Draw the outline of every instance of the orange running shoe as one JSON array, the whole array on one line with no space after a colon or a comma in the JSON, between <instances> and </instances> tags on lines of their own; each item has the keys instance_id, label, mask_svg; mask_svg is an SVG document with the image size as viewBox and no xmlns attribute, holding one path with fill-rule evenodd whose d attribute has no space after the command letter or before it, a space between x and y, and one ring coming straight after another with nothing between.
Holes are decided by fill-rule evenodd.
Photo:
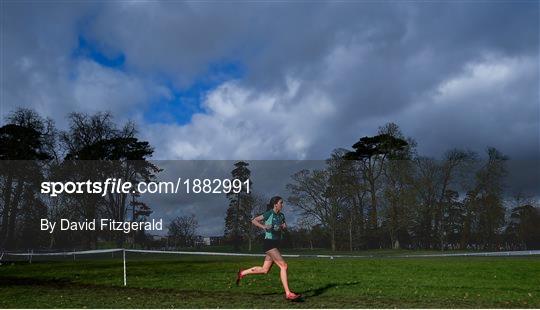
<instances>
[{"instance_id":1,"label":"orange running shoe","mask_svg":"<svg viewBox=\"0 0 540 310\"><path fill-rule=\"evenodd\" d=\"M299 299L303 297L302 296L301 294L297 294L293 292L289 292L291 293L285 295L285 299L290 301L294 301Z\"/></svg>"},{"instance_id":2,"label":"orange running shoe","mask_svg":"<svg viewBox=\"0 0 540 310\"><path fill-rule=\"evenodd\" d=\"M239 269L237 275L236 281L236 285L239 286L240 284L241 279L244 277L241 273L242 271L243 270Z\"/></svg>"}]
</instances>

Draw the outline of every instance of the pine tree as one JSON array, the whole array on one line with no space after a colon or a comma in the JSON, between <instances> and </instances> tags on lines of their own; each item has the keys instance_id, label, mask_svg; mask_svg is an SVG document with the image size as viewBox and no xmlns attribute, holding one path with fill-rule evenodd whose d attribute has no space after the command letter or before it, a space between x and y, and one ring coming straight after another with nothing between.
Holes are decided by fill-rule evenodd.
<instances>
[{"instance_id":1,"label":"pine tree","mask_svg":"<svg viewBox=\"0 0 540 310\"><path fill-rule=\"evenodd\" d=\"M232 191L226 194L229 201L229 205L225 220L225 231L224 233L225 239L229 240L234 245L234 249L238 250L243 240L249 237L251 216L253 205L253 199L251 195L251 187L252 183L250 179L251 171L246 167L250 165L242 160L234 164L235 168L231 171L232 179L241 181L241 190L238 192ZM248 183L249 185L249 192L248 189Z\"/></svg>"}]
</instances>

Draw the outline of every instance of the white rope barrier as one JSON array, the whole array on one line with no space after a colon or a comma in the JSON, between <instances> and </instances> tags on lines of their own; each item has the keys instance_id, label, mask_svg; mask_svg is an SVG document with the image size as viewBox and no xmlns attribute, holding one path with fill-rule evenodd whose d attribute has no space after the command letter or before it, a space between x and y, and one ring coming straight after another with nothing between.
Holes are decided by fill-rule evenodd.
<instances>
[{"instance_id":1,"label":"white rope barrier","mask_svg":"<svg viewBox=\"0 0 540 310\"><path fill-rule=\"evenodd\" d=\"M451 253L443 254L445 253L437 254L415 254L411 255L391 256L394 257L405 257L409 258L422 257L444 257L467 256L486 256L484 257L491 256L521 256L540 255L540 250L533 250L529 251L515 251L493 252L482 252L460 253Z\"/></svg>"},{"instance_id":2,"label":"white rope barrier","mask_svg":"<svg viewBox=\"0 0 540 310\"><path fill-rule=\"evenodd\" d=\"M67 256L74 255L95 254L107 253L123 251L123 249L119 248L116 249L112 249L94 250L78 251L64 252L60 252L38 253L32 253L33 256ZM31 254L27 253L26 253L4 252L6 255L17 256L28 256Z\"/></svg>"},{"instance_id":3,"label":"white rope barrier","mask_svg":"<svg viewBox=\"0 0 540 310\"><path fill-rule=\"evenodd\" d=\"M150 250L138 250L126 249L125 252L142 253L150 253L169 254L192 255L197 255L220 256L235 256L258 257L263 257L267 254L262 254L240 253L236 253L214 252L205 252L183 251L172 251ZM303 257L300 255L286 254L282 257Z\"/></svg>"}]
</instances>

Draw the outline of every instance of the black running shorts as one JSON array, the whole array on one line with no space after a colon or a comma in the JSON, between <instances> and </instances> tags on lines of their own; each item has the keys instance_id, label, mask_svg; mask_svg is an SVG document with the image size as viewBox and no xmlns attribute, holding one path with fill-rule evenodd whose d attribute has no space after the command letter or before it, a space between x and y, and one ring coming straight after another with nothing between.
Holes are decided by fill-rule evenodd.
<instances>
[{"instance_id":1,"label":"black running shorts","mask_svg":"<svg viewBox=\"0 0 540 310\"><path fill-rule=\"evenodd\" d=\"M263 251L266 252L274 248L279 248L280 246L280 240L278 239L264 239L263 244Z\"/></svg>"}]
</instances>

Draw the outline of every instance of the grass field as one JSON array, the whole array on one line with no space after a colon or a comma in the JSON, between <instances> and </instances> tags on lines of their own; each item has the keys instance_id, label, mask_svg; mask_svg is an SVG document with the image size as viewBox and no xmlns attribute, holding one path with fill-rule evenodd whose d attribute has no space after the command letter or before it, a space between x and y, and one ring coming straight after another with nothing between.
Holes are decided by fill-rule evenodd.
<instances>
[{"instance_id":1,"label":"grass field","mask_svg":"<svg viewBox=\"0 0 540 310\"><path fill-rule=\"evenodd\" d=\"M127 266L128 287L123 287L123 271L121 258L111 258L110 253L107 258L73 261L4 263L0 268L0 308L202 308L321 308L372 308L412 308L540 308L540 257L529 257L407 258L327 259L288 259L291 288L306 295L304 302L294 303L284 301L277 265L266 275L246 277L239 288L234 285L235 273L237 269L261 264L261 258L232 257L149 255L128 253Z\"/></svg>"}]
</instances>

